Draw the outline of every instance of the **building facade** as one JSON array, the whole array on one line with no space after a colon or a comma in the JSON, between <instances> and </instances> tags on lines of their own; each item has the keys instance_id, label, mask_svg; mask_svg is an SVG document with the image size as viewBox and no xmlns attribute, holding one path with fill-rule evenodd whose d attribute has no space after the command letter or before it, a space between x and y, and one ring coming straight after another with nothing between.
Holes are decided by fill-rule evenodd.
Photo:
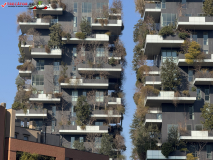
<instances>
[{"instance_id":1,"label":"building facade","mask_svg":"<svg viewBox=\"0 0 213 160\"><path fill-rule=\"evenodd\" d=\"M51 145L62 146L68 148L73 148L74 141L84 142L84 147L89 148L87 137L88 134L94 134L97 151L100 146L101 138L101 134L108 133L114 137L122 131L122 126L123 112L117 109L119 106L123 107L122 90L123 65L125 62L125 55L121 53L115 48L120 46L119 36L124 28L121 17L121 12L115 11L112 13L108 12L108 8L109 4L108 0L71 1L67 0L60 2L42 2L42 5L38 5L32 9L33 17L30 21L26 20L19 20L18 22L22 35L19 42L19 48L24 55L22 63L30 65L32 69L26 68L19 68L19 76L26 82L18 90L17 95L22 88L24 93L30 94L26 101L26 109L16 108L16 137L22 139L19 132L19 128L26 127L36 130L46 135L48 134L54 136L55 142ZM85 96L88 104L91 106L91 115L89 123L83 129L76 122L77 117L75 107L80 96ZM90 33L83 30L81 26L84 18L91 29ZM60 23L60 31L64 32L57 35L54 29L49 28ZM78 33L82 34L86 37L80 39L77 35ZM102 16L107 6L107 16ZM48 143L44 135L43 143ZM15 98L15 102L21 102ZM55 35L49 35L54 32ZM60 38L56 37L60 34Z\"/></svg>"},{"instance_id":2,"label":"building facade","mask_svg":"<svg viewBox=\"0 0 213 160\"><path fill-rule=\"evenodd\" d=\"M150 69L146 74L144 85L151 85L160 90L159 95L148 95L145 99L144 105L149 107L149 111L145 117L145 125L155 124L159 127L160 133L158 145L161 149L161 145L167 141L169 130L172 126L178 128L179 139L185 141L187 146L188 152L181 152L177 151L170 154L168 159L182 159L186 159L186 153L191 153L200 159L212 159L213 143L212 144L213 137L212 132L205 129L202 123L204 120L201 116L201 110L205 103L213 104L212 95L213 97L212 78L209 73L212 69L212 46L213 40L212 21L212 17L206 16L203 10L204 1L171 1L163 0L159 2L147 3L146 2L144 12L144 22L151 17L153 18L155 25L155 34L148 34L145 41L144 48L142 49L148 60L152 60L153 64ZM181 83L178 87L178 91L181 95L176 95L175 91L163 90L161 71L161 67L167 58L172 58L179 68L181 77ZM194 41L200 45L201 54L203 52L205 58L200 61L195 58L191 64L188 63L180 47L187 41L190 43ZM159 150L147 150L147 160L162 159L167 159L166 157L162 155L160 148ZM176 32L172 35L166 35L162 36L158 34L160 30L169 25L173 25L173 31ZM187 32L188 38L184 39L180 37L181 29ZM187 94L184 94L184 90L187 90ZM201 148L201 143L203 147Z\"/></svg>"}]
</instances>

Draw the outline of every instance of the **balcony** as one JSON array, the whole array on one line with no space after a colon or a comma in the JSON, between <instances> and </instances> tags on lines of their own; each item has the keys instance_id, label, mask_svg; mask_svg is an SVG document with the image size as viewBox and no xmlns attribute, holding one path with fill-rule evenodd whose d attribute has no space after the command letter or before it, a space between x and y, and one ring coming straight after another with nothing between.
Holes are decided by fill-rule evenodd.
<instances>
[{"instance_id":1,"label":"balcony","mask_svg":"<svg viewBox=\"0 0 213 160\"><path fill-rule=\"evenodd\" d=\"M47 109L27 109L27 111L25 115L24 110L16 110L16 118L19 119L25 119L23 118L32 119L41 119L45 118L46 120L47 116Z\"/></svg>"},{"instance_id":2,"label":"balcony","mask_svg":"<svg viewBox=\"0 0 213 160\"><path fill-rule=\"evenodd\" d=\"M183 54L179 54L178 59L179 57L178 61L178 65L181 66L192 66L196 65L207 66L212 66L213 64L213 54L206 54L204 59L200 61L195 60L193 64L187 64L186 62L185 55Z\"/></svg>"},{"instance_id":3,"label":"balcony","mask_svg":"<svg viewBox=\"0 0 213 160\"><path fill-rule=\"evenodd\" d=\"M213 26L213 17L179 17L177 25L177 29L179 26L179 28L183 28L191 30L212 30Z\"/></svg>"},{"instance_id":4,"label":"balcony","mask_svg":"<svg viewBox=\"0 0 213 160\"><path fill-rule=\"evenodd\" d=\"M67 126L63 126L61 127L63 128L59 129L59 133L61 134L76 135L80 134L81 135L86 135L90 133L98 133L102 134L104 133L108 133L108 126L85 126L87 127L83 130L79 127L81 126L77 126L65 125Z\"/></svg>"},{"instance_id":5,"label":"balcony","mask_svg":"<svg viewBox=\"0 0 213 160\"><path fill-rule=\"evenodd\" d=\"M151 85L155 87L156 88L160 88L161 84L161 77L159 76L147 76L145 77L145 81L144 85Z\"/></svg>"},{"instance_id":6,"label":"balcony","mask_svg":"<svg viewBox=\"0 0 213 160\"><path fill-rule=\"evenodd\" d=\"M150 70L148 72L144 72L143 74L150 75L160 75L160 68L156 66L149 66Z\"/></svg>"},{"instance_id":7,"label":"balcony","mask_svg":"<svg viewBox=\"0 0 213 160\"><path fill-rule=\"evenodd\" d=\"M156 2L154 3L146 3L145 5L144 18L145 20L148 16L152 17L155 22L159 22L160 21L161 9L161 4L160 2Z\"/></svg>"},{"instance_id":8,"label":"balcony","mask_svg":"<svg viewBox=\"0 0 213 160\"><path fill-rule=\"evenodd\" d=\"M32 48L31 53L31 57L34 58L61 58L62 56L62 50L60 49L51 49L51 52L50 53L46 53L45 50L45 48Z\"/></svg>"},{"instance_id":9,"label":"balcony","mask_svg":"<svg viewBox=\"0 0 213 160\"><path fill-rule=\"evenodd\" d=\"M98 22L92 23L91 25L93 30L107 30L112 33L111 34L115 35L113 34L119 35L121 32L123 25L123 24L122 20L118 20L114 19L116 20L108 20L108 24L106 25L104 24L103 28L102 25Z\"/></svg>"},{"instance_id":10,"label":"balcony","mask_svg":"<svg viewBox=\"0 0 213 160\"><path fill-rule=\"evenodd\" d=\"M108 105L121 105L121 98L109 97L108 98Z\"/></svg>"},{"instance_id":11,"label":"balcony","mask_svg":"<svg viewBox=\"0 0 213 160\"><path fill-rule=\"evenodd\" d=\"M44 15L44 14L51 15L62 15L63 13L63 8L59 8L53 9L51 6L51 4L48 5L50 6L46 9L33 9L34 13L35 11L37 15L38 14L41 15L39 14Z\"/></svg>"},{"instance_id":12,"label":"balcony","mask_svg":"<svg viewBox=\"0 0 213 160\"><path fill-rule=\"evenodd\" d=\"M73 34L70 36L73 37L67 40L67 38L62 38L62 42L63 41L67 44L77 44L82 43L82 41L88 42L92 42L99 41L99 43L104 43L109 41L109 36L106 34L93 34L89 36L88 36L84 39L75 38L75 35Z\"/></svg>"},{"instance_id":13,"label":"balcony","mask_svg":"<svg viewBox=\"0 0 213 160\"><path fill-rule=\"evenodd\" d=\"M33 102L48 103L60 103L60 100L62 99L58 98L54 98L54 95L52 94L47 94L49 95L45 94L39 94L37 95L31 95L31 98L29 98L29 101Z\"/></svg>"},{"instance_id":14,"label":"balcony","mask_svg":"<svg viewBox=\"0 0 213 160\"><path fill-rule=\"evenodd\" d=\"M147 115L146 113L145 120L145 125L153 124L160 125L162 124L162 114L160 113L161 114L148 113Z\"/></svg>"},{"instance_id":15,"label":"balcony","mask_svg":"<svg viewBox=\"0 0 213 160\"><path fill-rule=\"evenodd\" d=\"M71 79L70 78L69 83L60 83L61 88L71 88L86 89L108 89L109 86L108 79L86 79L82 78L84 79Z\"/></svg>"},{"instance_id":16,"label":"balcony","mask_svg":"<svg viewBox=\"0 0 213 160\"><path fill-rule=\"evenodd\" d=\"M179 35L169 36L165 37L165 38L159 35L148 35L147 34L146 39L144 50L144 54L148 56L148 59L153 59L154 54L155 55L159 55L161 50L161 48L179 48L184 41L184 40L181 39L177 36Z\"/></svg>"},{"instance_id":17,"label":"balcony","mask_svg":"<svg viewBox=\"0 0 213 160\"><path fill-rule=\"evenodd\" d=\"M148 95L146 99L145 100L145 106L155 106L156 104L159 105L163 103L175 103L173 102L182 103L194 103L194 102L196 99L196 92L191 92L190 90L190 96L188 97L184 96L180 97L175 97L175 95L174 91L160 91L159 95L158 96L154 95Z\"/></svg>"},{"instance_id":18,"label":"balcony","mask_svg":"<svg viewBox=\"0 0 213 160\"><path fill-rule=\"evenodd\" d=\"M118 111L114 110L94 110L92 113L91 117L96 118L94 119L99 119L114 118L121 118L121 115Z\"/></svg>"},{"instance_id":19,"label":"balcony","mask_svg":"<svg viewBox=\"0 0 213 160\"><path fill-rule=\"evenodd\" d=\"M195 73L195 77L193 83L195 85L213 85L213 76L211 72L203 71L199 71Z\"/></svg>"},{"instance_id":20,"label":"balcony","mask_svg":"<svg viewBox=\"0 0 213 160\"><path fill-rule=\"evenodd\" d=\"M22 77L31 77L31 75L32 71L20 71L19 69L19 76Z\"/></svg>"},{"instance_id":21,"label":"balcony","mask_svg":"<svg viewBox=\"0 0 213 160\"><path fill-rule=\"evenodd\" d=\"M147 156L146 160L153 160L164 159L169 159L182 160L186 160L186 156L185 152L175 151L169 154L171 155L167 156L169 157L167 158L161 153L161 150L147 150Z\"/></svg>"},{"instance_id":22,"label":"balcony","mask_svg":"<svg viewBox=\"0 0 213 160\"><path fill-rule=\"evenodd\" d=\"M49 29L50 25L50 21L49 23L46 19L36 18L38 19L33 19L32 22L19 22L20 30L21 28L22 33L26 33L30 28L41 29Z\"/></svg>"},{"instance_id":23,"label":"balcony","mask_svg":"<svg viewBox=\"0 0 213 160\"><path fill-rule=\"evenodd\" d=\"M209 132L210 131L188 131L184 134L181 134L180 139L188 141L194 141L192 142L199 141L204 141L213 142L213 138L212 133L210 137Z\"/></svg>"},{"instance_id":24,"label":"balcony","mask_svg":"<svg viewBox=\"0 0 213 160\"><path fill-rule=\"evenodd\" d=\"M93 65L85 64L78 64L77 67L80 74L83 72L91 72L89 71L100 74L100 72L108 72L109 74L109 78L120 78L122 69L121 65L119 64L115 66L114 66L107 64L97 64Z\"/></svg>"}]
</instances>

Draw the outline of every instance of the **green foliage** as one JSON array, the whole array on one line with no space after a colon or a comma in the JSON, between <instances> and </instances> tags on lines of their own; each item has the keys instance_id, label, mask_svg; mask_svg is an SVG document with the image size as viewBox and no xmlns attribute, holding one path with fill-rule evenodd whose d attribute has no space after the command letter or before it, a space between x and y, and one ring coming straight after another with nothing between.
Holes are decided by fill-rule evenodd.
<instances>
[{"instance_id":1,"label":"green foliage","mask_svg":"<svg viewBox=\"0 0 213 160\"><path fill-rule=\"evenodd\" d=\"M110 58L108 63L111 65L116 65L116 60L113 56L112 58Z\"/></svg>"},{"instance_id":2,"label":"green foliage","mask_svg":"<svg viewBox=\"0 0 213 160\"><path fill-rule=\"evenodd\" d=\"M23 109L24 108L24 104L17 101L12 104L12 109L17 110Z\"/></svg>"},{"instance_id":3,"label":"green foliage","mask_svg":"<svg viewBox=\"0 0 213 160\"><path fill-rule=\"evenodd\" d=\"M188 97L189 95L190 97L189 91L187 90L182 91L183 94Z\"/></svg>"},{"instance_id":4,"label":"green foliage","mask_svg":"<svg viewBox=\"0 0 213 160\"><path fill-rule=\"evenodd\" d=\"M81 39L85 39L86 38L86 34L81 32L77 32L75 35L75 37Z\"/></svg>"},{"instance_id":5,"label":"green foliage","mask_svg":"<svg viewBox=\"0 0 213 160\"><path fill-rule=\"evenodd\" d=\"M84 142L79 142L81 141L77 140L75 141L74 142L73 147L78 150L85 151L86 151L86 148L84 146Z\"/></svg>"},{"instance_id":6,"label":"green foliage","mask_svg":"<svg viewBox=\"0 0 213 160\"><path fill-rule=\"evenodd\" d=\"M189 38L189 33L185 32L179 32L178 36L180 37L178 38L184 39L184 40L188 38Z\"/></svg>"},{"instance_id":7,"label":"green foliage","mask_svg":"<svg viewBox=\"0 0 213 160\"><path fill-rule=\"evenodd\" d=\"M18 45L19 49L19 53L20 51L19 58L18 59L19 63L24 63L26 57L25 56L24 50L25 49L21 48L21 42L20 40Z\"/></svg>"},{"instance_id":8,"label":"green foliage","mask_svg":"<svg viewBox=\"0 0 213 160\"><path fill-rule=\"evenodd\" d=\"M113 136L108 134L108 133L106 134L102 134L101 143L101 147L99 151L100 154L106 155L112 158L114 154L112 148L113 150L112 146L113 142Z\"/></svg>"},{"instance_id":9,"label":"green foliage","mask_svg":"<svg viewBox=\"0 0 213 160\"><path fill-rule=\"evenodd\" d=\"M25 61L23 65L19 65L18 64L17 69L21 71L27 71L25 70L32 71L35 69L35 68L33 64L31 62Z\"/></svg>"},{"instance_id":10,"label":"green foliage","mask_svg":"<svg viewBox=\"0 0 213 160\"><path fill-rule=\"evenodd\" d=\"M62 69L60 73L60 77L62 77L63 75L64 79L67 78L67 72L68 68L66 63L62 61L61 64ZM59 83L60 83L60 82L59 81Z\"/></svg>"},{"instance_id":11,"label":"green foliage","mask_svg":"<svg viewBox=\"0 0 213 160\"><path fill-rule=\"evenodd\" d=\"M49 28L50 30L50 35L49 33L50 39L48 42L49 49L50 48L57 48L55 47L59 48L63 48L62 47L64 43L62 40L62 32L61 25L58 23L57 23L53 25Z\"/></svg>"},{"instance_id":12,"label":"green foliage","mask_svg":"<svg viewBox=\"0 0 213 160\"><path fill-rule=\"evenodd\" d=\"M132 62L133 70L137 72L138 68L142 65L139 65L142 63L140 63L143 56L143 51L141 50L142 48L143 47L139 44L137 44L134 49L134 51L133 49L134 54Z\"/></svg>"},{"instance_id":13,"label":"green foliage","mask_svg":"<svg viewBox=\"0 0 213 160\"><path fill-rule=\"evenodd\" d=\"M18 75L16 79L15 78L15 83L17 87L18 90L21 86L22 88L24 84L25 86L25 80Z\"/></svg>"},{"instance_id":14,"label":"green foliage","mask_svg":"<svg viewBox=\"0 0 213 160\"><path fill-rule=\"evenodd\" d=\"M81 32L84 33L86 34L84 35L90 35L92 31L92 29L90 23L87 19L88 18L84 17L83 18L80 24ZM79 39L83 39L85 38L81 38Z\"/></svg>"},{"instance_id":15,"label":"green foliage","mask_svg":"<svg viewBox=\"0 0 213 160\"><path fill-rule=\"evenodd\" d=\"M213 1L211 0L205 0L203 6L203 11L205 16L213 16Z\"/></svg>"},{"instance_id":16,"label":"green foliage","mask_svg":"<svg viewBox=\"0 0 213 160\"><path fill-rule=\"evenodd\" d=\"M180 76L181 76L179 68L176 63L175 63L173 59L169 59L167 58L165 62L163 64L161 68L161 80L164 92L165 91L177 91L178 86L181 84L181 80Z\"/></svg>"},{"instance_id":17,"label":"green foliage","mask_svg":"<svg viewBox=\"0 0 213 160\"><path fill-rule=\"evenodd\" d=\"M191 153L189 153L186 155L187 159L185 160L197 160L196 156L195 158L194 155Z\"/></svg>"},{"instance_id":18,"label":"green foliage","mask_svg":"<svg viewBox=\"0 0 213 160\"><path fill-rule=\"evenodd\" d=\"M80 96L77 101L76 108L75 106L77 119L76 121L79 126L86 126L88 124L91 117L91 114L90 105L88 104L85 96Z\"/></svg>"},{"instance_id":19,"label":"green foliage","mask_svg":"<svg viewBox=\"0 0 213 160\"><path fill-rule=\"evenodd\" d=\"M201 52L201 49L200 44L194 41L192 41L189 45L187 53L185 55L187 65L188 64L193 64L194 60L200 60L204 58Z\"/></svg>"},{"instance_id":20,"label":"green foliage","mask_svg":"<svg viewBox=\"0 0 213 160\"><path fill-rule=\"evenodd\" d=\"M164 36L174 35L175 31L174 33L173 26L171 25L167 26L166 26L160 29L162 30L159 31L159 35Z\"/></svg>"},{"instance_id":21,"label":"green foliage","mask_svg":"<svg viewBox=\"0 0 213 160\"><path fill-rule=\"evenodd\" d=\"M195 89L197 88L193 87L192 86L191 91L195 92L197 90Z\"/></svg>"},{"instance_id":22,"label":"green foliage","mask_svg":"<svg viewBox=\"0 0 213 160\"><path fill-rule=\"evenodd\" d=\"M105 34L109 36L111 35L111 32L106 32Z\"/></svg>"},{"instance_id":23,"label":"green foliage","mask_svg":"<svg viewBox=\"0 0 213 160\"><path fill-rule=\"evenodd\" d=\"M168 142L164 143L162 145L161 153L167 158L168 158L169 154L174 151L172 144L171 144Z\"/></svg>"},{"instance_id":24,"label":"green foliage","mask_svg":"<svg viewBox=\"0 0 213 160\"><path fill-rule=\"evenodd\" d=\"M137 76L136 74L137 80L138 82L143 84L145 81L146 74L150 71L150 67L146 65L144 65L140 67L137 71Z\"/></svg>"},{"instance_id":25,"label":"green foliage","mask_svg":"<svg viewBox=\"0 0 213 160\"><path fill-rule=\"evenodd\" d=\"M19 160L55 160L55 158L53 157L45 156L36 154L32 154L25 152L17 152L16 155L16 159Z\"/></svg>"},{"instance_id":26,"label":"green foliage","mask_svg":"<svg viewBox=\"0 0 213 160\"><path fill-rule=\"evenodd\" d=\"M204 125L204 128L208 130L212 130L213 128L213 104L205 103L203 107L200 109L202 113L201 116L202 117L204 118L204 121L200 122Z\"/></svg>"}]
</instances>

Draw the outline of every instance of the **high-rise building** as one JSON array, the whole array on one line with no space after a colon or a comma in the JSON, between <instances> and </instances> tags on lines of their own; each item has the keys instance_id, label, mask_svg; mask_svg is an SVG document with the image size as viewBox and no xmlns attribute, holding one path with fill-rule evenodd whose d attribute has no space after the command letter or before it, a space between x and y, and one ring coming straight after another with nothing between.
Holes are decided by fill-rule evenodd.
<instances>
[{"instance_id":1,"label":"high-rise building","mask_svg":"<svg viewBox=\"0 0 213 160\"><path fill-rule=\"evenodd\" d=\"M139 34L139 38L135 38L138 43L136 47L141 47L141 53L138 52L134 53L140 55L141 60L135 56L135 61L139 61L144 63L134 63L137 76L137 86L141 90L134 95L137 106L145 116L136 114L137 118L143 121L140 128L147 128L151 125L158 126L159 134L157 138L158 142L156 146L148 143L143 145L147 147L147 151L133 151L133 154L144 155L144 152L147 160L166 159L187 159L187 155L197 157L201 160L212 159L213 142L212 128L204 124L208 120L207 115L212 113L210 110L212 103L212 64L212 40L213 26L211 14L207 12L208 2L200 0L196 1L169 1L165 0L159 1L144 1L136 0L137 10L142 14L143 20L139 21L136 27L135 34ZM170 143L172 131L176 130L178 134L172 136L177 138L175 144ZM185 147L178 146L179 142L185 142ZM140 7L140 2L145 4L144 8ZM207 113L201 110L207 106ZM132 124L132 129L137 128ZM136 145L137 139L133 140ZM149 139L155 137L150 135ZM167 158L166 153L169 153Z\"/></svg>"},{"instance_id":2,"label":"high-rise building","mask_svg":"<svg viewBox=\"0 0 213 160\"><path fill-rule=\"evenodd\" d=\"M57 1L51 0L50 2L40 1L36 4L32 4L29 11L18 16L18 24L22 34L19 37L19 47L20 53L19 62L24 64L17 67L19 70L19 76L16 80L18 89L13 108L16 109L16 124L22 127L28 127L42 132L44 135L49 134L57 136L55 140L61 146L69 148L74 148L74 141L83 142L86 149L92 152L98 153L101 146L101 139L103 134L108 134L114 138L119 135L122 130L122 122L124 111L124 106L122 88L122 82L124 74L125 57L126 53L123 44L118 38L124 28L122 20L122 9L115 5L110 8L108 0L101 0L73 1L67 0ZM120 150L115 148L111 148L116 155ZM46 143L45 137L42 143ZM81 99L82 104L77 102ZM88 103L89 109L87 107Z\"/></svg>"}]
</instances>

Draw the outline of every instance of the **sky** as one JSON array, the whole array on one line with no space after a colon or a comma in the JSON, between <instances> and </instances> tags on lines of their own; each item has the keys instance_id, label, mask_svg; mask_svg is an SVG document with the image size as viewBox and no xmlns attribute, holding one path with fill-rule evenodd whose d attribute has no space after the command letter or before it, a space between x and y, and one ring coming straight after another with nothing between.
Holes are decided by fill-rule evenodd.
<instances>
[{"instance_id":1,"label":"sky","mask_svg":"<svg viewBox=\"0 0 213 160\"><path fill-rule=\"evenodd\" d=\"M15 79L18 75L18 71L16 68L17 65L20 65L18 61L19 48L18 47L18 37L21 32L17 33L17 27L16 18L17 14L23 11L26 11L26 7L9 7L5 6L5 9L1 7L5 2L20 2L15 0L7 1L0 0L0 16L1 20L0 21L0 33L1 31L0 40L0 57L1 61L0 66L0 103L5 102L9 110L12 106L17 89L16 90ZM123 4L124 19L123 20L124 24L124 28L123 35L120 37L124 44L127 52L126 58L128 63L125 71L125 75L126 79L124 83L124 91L126 94L127 110L124 116L123 125L123 130L122 135L125 137L127 149L124 154L126 155L127 159L131 159L129 157L131 154L131 140L129 134L129 127L132 121L133 115L135 112L136 107L134 102L133 97L135 90L135 86L136 78L135 74L132 69L133 48L134 48L135 44L133 41L133 28L141 16L135 12L135 7L134 0L122 0ZM26 0L22 0L21 2L31 2L32 1ZM113 0L109 0L110 4Z\"/></svg>"}]
</instances>

